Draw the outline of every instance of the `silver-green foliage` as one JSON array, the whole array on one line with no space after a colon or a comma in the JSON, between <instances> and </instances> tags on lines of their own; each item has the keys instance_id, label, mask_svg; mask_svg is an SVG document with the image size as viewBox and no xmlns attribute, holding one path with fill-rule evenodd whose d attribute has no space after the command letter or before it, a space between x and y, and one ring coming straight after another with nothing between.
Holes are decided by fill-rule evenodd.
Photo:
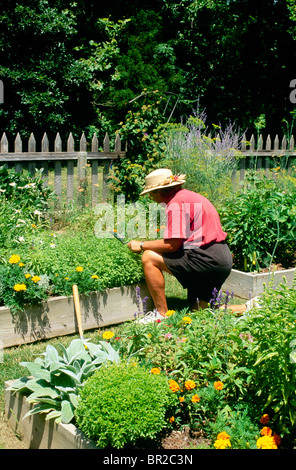
<instances>
[{"instance_id":1,"label":"silver-green foliage","mask_svg":"<svg viewBox=\"0 0 296 470\"><path fill-rule=\"evenodd\" d=\"M26 367L31 375L30 377L24 377L14 382L10 389L16 392L20 392L27 395L27 401L33 405L25 417L38 413L42 413L46 414L46 420L53 419L57 422L70 423L74 416L74 411L78 403L78 394L86 379L90 377L102 364L109 361L117 363L120 359L118 354L108 342L102 341L97 344L95 344L77 339L71 342L68 348L61 345L62 352L61 356L57 350L53 345L48 345L45 352L41 356L36 358L33 362L20 362L22 366Z\"/></svg>"}]
</instances>

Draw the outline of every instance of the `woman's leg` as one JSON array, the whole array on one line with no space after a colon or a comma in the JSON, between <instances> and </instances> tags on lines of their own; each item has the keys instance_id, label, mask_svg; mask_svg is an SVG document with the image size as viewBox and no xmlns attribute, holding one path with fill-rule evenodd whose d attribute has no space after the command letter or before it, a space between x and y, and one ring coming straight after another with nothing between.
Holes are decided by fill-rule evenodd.
<instances>
[{"instance_id":1,"label":"woman's leg","mask_svg":"<svg viewBox=\"0 0 296 470\"><path fill-rule=\"evenodd\" d=\"M162 255L151 250L144 250L142 257L142 263L146 281L148 288L153 300L155 307L161 315L165 316L168 309L167 304L165 293L165 282L163 274L163 270L171 274L172 274L166 266L164 261Z\"/></svg>"}]
</instances>

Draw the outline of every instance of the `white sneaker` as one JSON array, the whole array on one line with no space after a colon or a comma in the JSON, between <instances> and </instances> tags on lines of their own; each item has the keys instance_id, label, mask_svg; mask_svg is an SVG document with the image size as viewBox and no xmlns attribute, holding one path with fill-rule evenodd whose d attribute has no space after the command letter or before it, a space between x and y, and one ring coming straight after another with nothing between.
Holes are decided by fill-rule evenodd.
<instances>
[{"instance_id":1,"label":"white sneaker","mask_svg":"<svg viewBox=\"0 0 296 470\"><path fill-rule=\"evenodd\" d=\"M142 319L136 321L139 323L146 324L147 324L151 322L164 319L164 315L163 317L155 308L155 310L147 313Z\"/></svg>"}]
</instances>

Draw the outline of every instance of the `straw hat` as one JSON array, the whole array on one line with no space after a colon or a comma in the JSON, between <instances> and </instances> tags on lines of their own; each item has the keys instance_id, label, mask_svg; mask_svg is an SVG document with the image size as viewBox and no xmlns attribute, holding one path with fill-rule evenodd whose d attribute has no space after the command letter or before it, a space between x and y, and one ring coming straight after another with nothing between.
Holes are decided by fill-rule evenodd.
<instances>
[{"instance_id":1,"label":"straw hat","mask_svg":"<svg viewBox=\"0 0 296 470\"><path fill-rule=\"evenodd\" d=\"M177 185L181 185L185 183L186 176L184 174L178 175L173 175L171 170L167 169L158 169L148 174L145 178L145 189L141 192L141 196L142 195L155 190L172 187Z\"/></svg>"}]
</instances>

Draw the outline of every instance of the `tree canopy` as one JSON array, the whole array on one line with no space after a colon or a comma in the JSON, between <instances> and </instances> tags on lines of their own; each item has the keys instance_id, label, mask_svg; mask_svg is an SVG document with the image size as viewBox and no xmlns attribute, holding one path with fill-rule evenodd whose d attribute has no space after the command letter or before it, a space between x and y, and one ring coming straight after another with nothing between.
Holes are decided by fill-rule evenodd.
<instances>
[{"instance_id":1,"label":"tree canopy","mask_svg":"<svg viewBox=\"0 0 296 470\"><path fill-rule=\"evenodd\" d=\"M0 78L5 86L4 103L0 105L0 123L2 132L25 134L42 132L78 133L95 131L102 133L115 130L130 108L137 105L137 98L144 90L148 93L157 90L163 95L162 112L167 118L178 122L198 106L205 108L209 121L215 123L236 122L240 128L254 131L254 123L259 115L264 115L268 132L279 132L285 123L291 123L295 111L289 97L291 80L295 79L296 27L296 0L184 0L107 0L78 0L70 2L63 0L28 0L23 3L12 0L6 3L0 14Z\"/></svg>"}]
</instances>

